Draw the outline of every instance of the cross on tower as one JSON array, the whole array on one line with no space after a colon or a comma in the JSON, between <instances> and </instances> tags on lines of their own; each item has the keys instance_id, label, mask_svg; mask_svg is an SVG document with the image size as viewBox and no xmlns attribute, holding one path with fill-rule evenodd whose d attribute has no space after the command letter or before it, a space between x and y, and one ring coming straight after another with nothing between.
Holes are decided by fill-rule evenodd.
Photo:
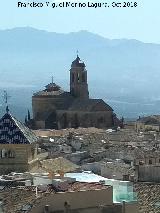
<instances>
[{"instance_id":1,"label":"cross on tower","mask_svg":"<svg viewBox=\"0 0 160 213\"><path fill-rule=\"evenodd\" d=\"M78 49L76 52L77 54L77 58L79 54L79 53Z\"/></svg>"}]
</instances>

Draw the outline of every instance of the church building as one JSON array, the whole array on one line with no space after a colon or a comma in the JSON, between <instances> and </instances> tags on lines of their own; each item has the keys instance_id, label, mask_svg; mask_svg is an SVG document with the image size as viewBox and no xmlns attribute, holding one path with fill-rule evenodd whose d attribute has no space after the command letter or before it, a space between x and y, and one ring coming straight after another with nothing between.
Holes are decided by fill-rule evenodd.
<instances>
[{"instance_id":1,"label":"church building","mask_svg":"<svg viewBox=\"0 0 160 213\"><path fill-rule=\"evenodd\" d=\"M107 128L115 126L118 120L111 107L101 99L90 99L89 96L87 77L87 72L86 67L84 61L83 63L77 54L76 59L72 62L70 72L70 92L65 91L58 85L53 82L47 85L45 89L34 94L32 98L33 117L32 124L32 129L58 129L71 128L86 127Z\"/></svg>"}]
</instances>

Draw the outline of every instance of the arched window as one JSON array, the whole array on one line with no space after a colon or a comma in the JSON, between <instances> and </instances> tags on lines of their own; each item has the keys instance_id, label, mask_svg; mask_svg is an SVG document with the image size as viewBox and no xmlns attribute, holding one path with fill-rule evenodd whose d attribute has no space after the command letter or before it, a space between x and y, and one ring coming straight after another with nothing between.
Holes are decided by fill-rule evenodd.
<instances>
[{"instance_id":1,"label":"arched window","mask_svg":"<svg viewBox=\"0 0 160 213\"><path fill-rule=\"evenodd\" d=\"M15 152L13 150L9 150L8 153L8 158L15 158Z\"/></svg>"},{"instance_id":2,"label":"arched window","mask_svg":"<svg viewBox=\"0 0 160 213\"><path fill-rule=\"evenodd\" d=\"M81 74L77 73L77 82L80 82L80 75Z\"/></svg>"},{"instance_id":3,"label":"arched window","mask_svg":"<svg viewBox=\"0 0 160 213\"><path fill-rule=\"evenodd\" d=\"M72 73L72 82L74 82L74 73Z\"/></svg>"},{"instance_id":4,"label":"arched window","mask_svg":"<svg viewBox=\"0 0 160 213\"><path fill-rule=\"evenodd\" d=\"M104 121L104 117L100 116L102 117L98 118L98 123L104 123L105 119Z\"/></svg>"},{"instance_id":5,"label":"arched window","mask_svg":"<svg viewBox=\"0 0 160 213\"><path fill-rule=\"evenodd\" d=\"M8 156L8 152L5 148L1 150L1 158L7 158Z\"/></svg>"},{"instance_id":6,"label":"arched window","mask_svg":"<svg viewBox=\"0 0 160 213\"><path fill-rule=\"evenodd\" d=\"M66 211L67 213L70 208L70 205L66 200L64 203L64 207Z\"/></svg>"},{"instance_id":7,"label":"arched window","mask_svg":"<svg viewBox=\"0 0 160 213\"><path fill-rule=\"evenodd\" d=\"M15 152L12 150L8 150L4 148L1 150L1 158L15 158Z\"/></svg>"},{"instance_id":8,"label":"arched window","mask_svg":"<svg viewBox=\"0 0 160 213\"><path fill-rule=\"evenodd\" d=\"M83 73L82 76L82 82L85 82L85 73Z\"/></svg>"}]
</instances>

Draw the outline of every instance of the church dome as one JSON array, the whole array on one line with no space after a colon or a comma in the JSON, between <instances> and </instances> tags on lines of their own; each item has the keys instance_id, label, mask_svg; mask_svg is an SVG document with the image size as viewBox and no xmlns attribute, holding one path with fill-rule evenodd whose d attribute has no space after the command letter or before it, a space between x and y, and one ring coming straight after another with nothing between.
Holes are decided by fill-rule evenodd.
<instances>
[{"instance_id":1,"label":"church dome","mask_svg":"<svg viewBox=\"0 0 160 213\"><path fill-rule=\"evenodd\" d=\"M60 86L52 82L52 83L49 84L44 87L46 87L46 91L50 92L51 91L59 91L60 90Z\"/></svg>"},{"instance_id":2,"label":"church dome","mask_svg":"<svg viewBox=\"0 0 160 213\"><path fill-rule=\"evenodd\" d=\"M71 66L72 68L75 67L85 67L85 63L82 61L81 60L77 54L77 58L73 61Z\"/></svg>"},{"instance_id":3,"label":"church dome","mask_svg":"<svg viewBox=\"0 0 160 213\"><path fill-rule=\"evenodd\" d=\"M63 94L64 93L66 92L62 90L61 87L53 82L53 78L52 77L52 82L45 86L45 89L36 93L34 93L34 96L58 96Z\"/></svg>"}]
</instances>

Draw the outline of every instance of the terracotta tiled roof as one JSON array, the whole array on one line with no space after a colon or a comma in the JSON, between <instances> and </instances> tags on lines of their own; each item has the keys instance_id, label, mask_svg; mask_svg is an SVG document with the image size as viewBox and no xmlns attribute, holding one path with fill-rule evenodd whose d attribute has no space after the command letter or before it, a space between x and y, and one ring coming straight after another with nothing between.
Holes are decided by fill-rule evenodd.
<instances>
[{"instance_id":1,"label":"terracotta tiled roof","mask_svg":"<svg viewBox=\"0 0 160 213\"><path fill-rule=\"evenodd\" d=\"M80 182L76 182L72 184L71 184L69 189L67 190L70 191L74 191L87 190L85 191L100 189L106 189L110 186L103 185L99 183L86 183Z\"/></svg>"}]
</instances>

